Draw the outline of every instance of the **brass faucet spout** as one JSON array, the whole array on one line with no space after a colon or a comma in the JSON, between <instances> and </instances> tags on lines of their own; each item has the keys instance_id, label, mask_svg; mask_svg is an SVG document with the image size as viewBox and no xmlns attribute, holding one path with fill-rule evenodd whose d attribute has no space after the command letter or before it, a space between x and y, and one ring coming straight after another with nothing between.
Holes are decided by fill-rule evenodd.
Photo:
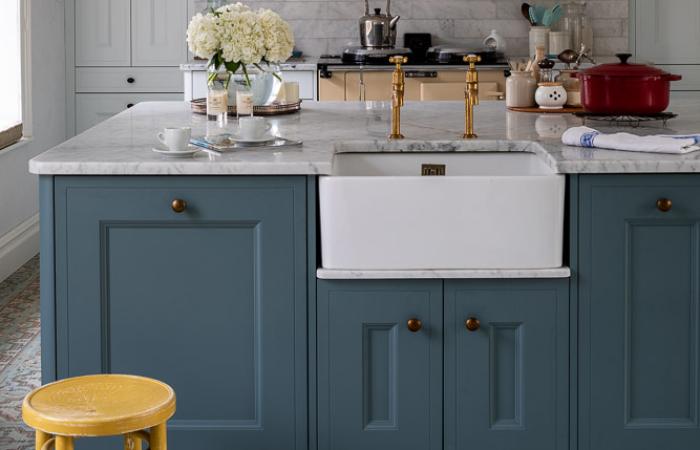
<instances>
[{"instance_id":1,"label":"brass faucet spout","mask_svg":"<svg viewBox=\"0 0 700 450\"><path fill-rule=\"evenodd\" d=\"M471 54L463 57L463 61L469 64L469 66L466 77L465 100L465 131L463 135L463 139L469 139L478 138L474 130L474 106L479 104L479 83L478 72L475 64L481 61L481 56Z\"/></svg>"},{"instance_id":2,"label":"brass faucet spout","mask_svg":"<svg viewBox=\"0 0 700 450\"><path fill-rule=\"evenodd\" d=\"M392 75L392 103L391 132L388 139L402 139L405 137L401 134L400 125L400 110L404 105L405 76L401 65L407 63L408 58L404 56L393 56L388 60L392 63L396 65L396 67Z\"/></svg>"}]
</instances>

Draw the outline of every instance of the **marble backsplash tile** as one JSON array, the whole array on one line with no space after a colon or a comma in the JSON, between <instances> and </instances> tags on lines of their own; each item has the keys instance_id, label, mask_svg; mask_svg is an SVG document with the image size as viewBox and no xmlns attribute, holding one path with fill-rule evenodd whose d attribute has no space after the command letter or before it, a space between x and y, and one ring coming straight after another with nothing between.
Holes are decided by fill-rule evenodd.
<instances>
[{"instance_id":1,"label":"marble backsplash tile","mask_svg":"<svg viewBox=\"0 0 700 450\"><path fill-rule=\"evenodd\" d=\"M528 24L519 13L522 0L392 0L391 10L394 15L400 15L397 45L402 45L402 34L408 32L430 32L435 44L451 43L478 47L492 29L496 29L507 39L508 53L512 55L527 55ZM275 10L291 23L295 33L297 48L312 56L317 56L323 53L339 53L343 47L360 41L357 21L364 11L363 1L307 0L252 0L245 2L252 7L266 7ZM595 55L609 55L628 50L628 19L629 13L628 0L589 0L588 13L592 21L595 34ZM370 7L385 7L385 0L370 0ZM554 0L542 0L543 4L553 4ZM195 3L206 3L201 0L189 0Z\"/></svg>"}]
</instances>

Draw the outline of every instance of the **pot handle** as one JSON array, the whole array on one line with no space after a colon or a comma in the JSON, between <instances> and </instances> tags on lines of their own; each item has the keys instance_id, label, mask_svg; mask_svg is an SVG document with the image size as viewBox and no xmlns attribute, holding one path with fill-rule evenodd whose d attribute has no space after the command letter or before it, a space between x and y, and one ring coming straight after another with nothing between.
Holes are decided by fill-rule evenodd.
<instances>
[{"instance_id":1,"label":"pot handle","mask_svg":"<svg viewBox=\"0 0 700 450\"><path fill-rule=\"evenodd\" d=\"M678 81L682 80L683 77L680 75L672 74L668 74L665 76L668 81Z\"/></svg>"}]
</instances>

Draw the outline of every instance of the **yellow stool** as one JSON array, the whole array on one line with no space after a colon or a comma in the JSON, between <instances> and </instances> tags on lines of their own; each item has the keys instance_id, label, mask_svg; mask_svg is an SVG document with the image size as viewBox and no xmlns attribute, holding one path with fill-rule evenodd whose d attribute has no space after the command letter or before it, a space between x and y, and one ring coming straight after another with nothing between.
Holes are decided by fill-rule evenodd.
<instances>
[{"instance_id":1,"label":"yellow stool","mask_svg":"<svg viewBox=\"0 0 700 450\"><path fill-rule=\"evenodd\" d=\"M53 447L57 450L74 450L74 438L123 435L124 439L124 448L128 450L142 450L142 441L149 443L151 450L167 450L166 422L175 413L175 395L173 389L165 383L149 378L127 375L91 375L61 380L38 388L25 397L22 408L23 421L36 431L35 450L47 450Z\"/></svg>"}]
</instances>

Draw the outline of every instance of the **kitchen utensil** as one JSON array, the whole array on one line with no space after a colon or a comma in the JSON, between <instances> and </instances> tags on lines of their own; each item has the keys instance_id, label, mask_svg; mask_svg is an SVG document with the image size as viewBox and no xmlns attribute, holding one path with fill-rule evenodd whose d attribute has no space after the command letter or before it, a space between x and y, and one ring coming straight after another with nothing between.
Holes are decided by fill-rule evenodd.
<instances>
[{"instance_id":1,"label":"kitchen utensil","mask_svg":"<svg viewBox=\"0 0 700 450\"><path fill-rule=\"evenodd\" d=\"M543 25L543 20L545 13L547 9L544 5L532 5L530 9L530 17L532 22L536 25Z\"/></svg>"},{"instance_id":2,"label":"kitchen utensil","mask_svg":"<svg viewBox=\"0 0 700 450\"><path fill-rule=\"evenodd\" d=\"M584 107L588 112L607 114L621 114L644 115L660 113L668 107L670 95L670 82L682 80L681 76L668 73L660 69L645 65L627 63L632 54L618 54L619 63L609 64L603 64L583 71L577 74L581 82L581 100Z\"/></svg>"},{"instance_id":3,"label":"kitchen utensil","mask_svg":"<svg viewBox=\"0 0 700 450\"><path fill-rule=\"evenodd\" d=\"M560 61L568 65L575 63L579 56L577 52L573 50L569 49L567 49L559 53L558 58Z\"/></svg>"},{"instance_id":4,"label":"kitchen utensil","mask_svg":"<svg viewBox=\"0 0 700 450\"><path fill-rule=\"evenodd\" d=\"M527 3L523 3L521 6L521 13L526 20L531 24L529 25L537 25L531 19L530 14L530 10L531 6Z\"/></svg>"},{"instance_id":5,"label":"kitchen utensil","mask_svg":"<svg viewBox=\"0 0 700 450\"><path fill-rule=\"evenodd\" d=\"M363 47L370 48L390 48L395 46L396 40L396 26L400 16L392 16L390 12L390 0L387 0L386 7L386 13L382 14L380 8L374 8L374 14L370 14L369 7L369 1L365 0L365 15L359 19L360 33L360 42Z\"/></svg>"},{"instance_id":6,"label":"kitchen utensil","mask_svg":"<svg viewBox=\"0 0 700 450\"><path fill-rule=\"evenodd\" d=\"M536 26L540 24L538 22L537 19L536 12L534 6L530 6L529 9L529 18L532 26Z\"/></svg>"},{"instance_id":7,"label":"kitchen utensil","mask_svg":"<svg viewBox=\"0 0 700 450\"><path fill-rule=\"evenodd\" d=\"M561 8L559 4L555 4L552 8L545 10L542 21L542 25L550 27L556 23L561 17Z\"/></svg>"},{"instance_id":8,"label":"kitchen utensil","mask_svg":"<svg viewBox=\"0 0 700 450\"><path fill-rule=\"evenodd\" d=\"M168 127L161 132L157 133L157 138L168 150L173 152L186 150L191 136L191 128L187 127Z\"/></svg>"}]
</instances>

